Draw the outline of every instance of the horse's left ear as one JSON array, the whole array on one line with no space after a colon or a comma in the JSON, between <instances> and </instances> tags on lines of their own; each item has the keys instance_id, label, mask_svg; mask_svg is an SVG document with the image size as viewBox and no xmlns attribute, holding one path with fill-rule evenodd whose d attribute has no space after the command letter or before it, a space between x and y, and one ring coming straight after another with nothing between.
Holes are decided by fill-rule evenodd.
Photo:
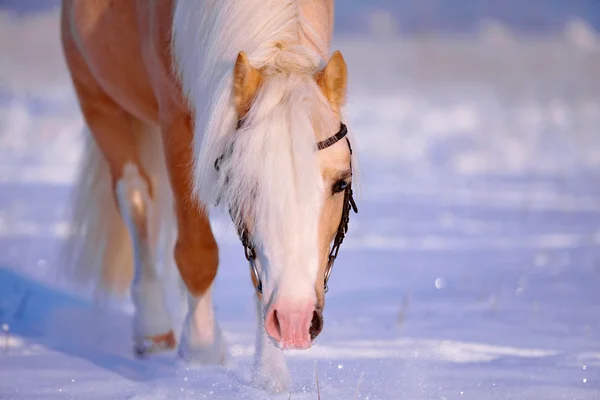
<instances>
[{"instance_id":1,"label":"horse's left ear","mask_svg":"<svg viewBox=\"0 0 600 400\"><path fill-rule=\"evenodd\" d=\"M339 110L343 105L345 101L347 88L347 70L346 63L341 53L336 50L332 55L325 68L315 74L315 78L319 87L320 87L325 96L330 102L334 109Z\"/></svg>"},{"instance_id":2,"label":"horse's left ear","mask_svg":"<svg viewBox=\"0 0 600 400\"><path fill-rule=\"evenodd\" d=\"M260 85L262 81L262 73L251 65L245 52L241 51L238 55L234 68L233 92L234 100L239 119L240 118L244 117L248 112Z\"/></svg>"}]
</instances>

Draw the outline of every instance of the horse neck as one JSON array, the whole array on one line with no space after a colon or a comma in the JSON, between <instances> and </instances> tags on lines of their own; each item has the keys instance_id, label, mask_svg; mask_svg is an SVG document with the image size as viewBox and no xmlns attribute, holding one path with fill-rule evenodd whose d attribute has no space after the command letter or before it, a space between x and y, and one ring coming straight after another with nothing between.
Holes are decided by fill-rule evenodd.
<instances>
[{"instance_id":1,"label":"horse neck","mask_svg":"<svg viewBox=\"0 0 600 400\"><path fill-rule=\"evenodd\" d=\"M330 50L331 40L333 32L334 7L333 0L318 0L320 1L301 2L299 6L299 18L303 19L306 23L302 24L299 39L299 44L317 53L325 60Z\"/></svg>"}]
</instances>

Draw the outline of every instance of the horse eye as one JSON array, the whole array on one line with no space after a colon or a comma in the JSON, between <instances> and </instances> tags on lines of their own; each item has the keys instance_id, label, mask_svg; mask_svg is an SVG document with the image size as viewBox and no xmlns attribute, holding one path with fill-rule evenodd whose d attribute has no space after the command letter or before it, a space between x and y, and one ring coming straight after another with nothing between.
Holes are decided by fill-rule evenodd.
<instances>
[{"instance_id":1,"label":"horse eye","mask_svg":"<svg viewBox=\"0 0 600 400\"><path fill-rule=\"evenodd\" d=\"M332 190L333 194L336 194L342 192L347 188L349 183L345 180L339 180L332 186Z\"/></svg>"}]
</instances>

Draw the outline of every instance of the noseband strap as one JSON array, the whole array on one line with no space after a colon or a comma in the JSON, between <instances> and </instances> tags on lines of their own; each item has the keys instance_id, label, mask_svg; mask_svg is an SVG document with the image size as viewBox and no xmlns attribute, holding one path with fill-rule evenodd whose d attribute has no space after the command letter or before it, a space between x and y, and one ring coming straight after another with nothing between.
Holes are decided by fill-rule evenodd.
<instances>
[{"instance_id":1,"label":"noseband strap","mask_svg":"<svg viewBox=\"0 0 600 400\"><path fill-rule=\"evenodd\" d=\"M353 192L350 183L344 191L344 200L341 219L329 253L327 266L325 271L324 282L324 292L328 293L328 281L331 275L334 263L338 255L339 250L348 230L350 213L351 210L358 214L358 209L353 197ZM249 263L257 292L262 294L262 283L256 263L256 251L246 228L241 224L237 229L240 240L244 248L244 254ZM351 155L352 155L352 150L349 139L346 137L348 132L346 124L341 123L339 131L335 134L322 141L316 143L316 150L320 151L328 148L345 138ZM225 152L215 160L214 168L220 172L220 164L226 156ZM236 129L240 129L243 124L243 120L239 120ZM232 210L230 207L230 214L233 220ZM229 155L233 149L230 148ZM352 171L351 163L350 167Z\"/></svg>"}]
</instances>

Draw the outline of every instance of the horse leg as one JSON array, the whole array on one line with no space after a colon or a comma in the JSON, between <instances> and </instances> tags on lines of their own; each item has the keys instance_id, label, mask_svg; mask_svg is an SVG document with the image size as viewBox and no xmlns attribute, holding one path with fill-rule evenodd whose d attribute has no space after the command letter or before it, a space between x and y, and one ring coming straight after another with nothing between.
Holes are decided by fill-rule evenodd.
<instances>
[{"instance_id":1,"label":"horse leg","mask_svg":"<svg viewBox=\"0 0 600 400\"><path fill-rule=\"evenodd\" d=\"M152 350L175 347L175 341L164 297L164 292L155 267L155 262L149 230L150 219L153 214L152 183L140 163L138 140L145 140L142 134L150 132L136 132L134 127L142 125L105 94L101 88L85 70L79 68L73 77L74 84L84 118L94 138L108 165L111 174L114 197L122 219L128 230L134 254L134 269L131 293L135 309L133 321L133 329L136 353L141 356Z\"/></svg>"},{"instance_id":2,"label":"horse leg","mask_svg":"<svg viewBox=\"0 0 600 400\"><path fill-rule=\"evenodd\" d=\"M219 326L215 319L210 290L217 273L218 263L218 248L210 226L209 220L204 208L192 194L193 174L193 134L190 116L185 113L166 117L161 121L165 157L173 194L178 227L174 256L179 271L188 291L188 309L181 335L179 352L182 358L188 361L206 364L225 364L227 352L225 341Z\"/></svg>"},{"instance_id":3,"label":"horse leg","mask_svg":"<svg viewBox=\"0 0 600 400\"><path fill-rule=\"evenodd\" d=\"M290 383L290 376L283 350L275 346L267 334L264 328L264 322L262 301L257 293L256 298L257 328L253 377L254 384L268 391L277 393L287 391Z\"/></svg>"},{"instance_id":4,"label":"horse leg","mask_svg":"<svg viewBox=\"0 0 600 400\"><path fill-rule=\"evenodd\" d=\"M174 349L176 342L172 329L171 320L166 307L164 288L156 269L156 244L151 239L150 229L152 217L156 216L154 209L156 205L151 196L150 184L141 171L137 163L128 163L124 166L122 175L117 181L115 191L121 215L129 231L132 243L134 256L134 274L131 289L132 300L135 306L134 323L134 332L135 352L139 357L157 351L165 349Z\"/></svg>"}]
</instances>

